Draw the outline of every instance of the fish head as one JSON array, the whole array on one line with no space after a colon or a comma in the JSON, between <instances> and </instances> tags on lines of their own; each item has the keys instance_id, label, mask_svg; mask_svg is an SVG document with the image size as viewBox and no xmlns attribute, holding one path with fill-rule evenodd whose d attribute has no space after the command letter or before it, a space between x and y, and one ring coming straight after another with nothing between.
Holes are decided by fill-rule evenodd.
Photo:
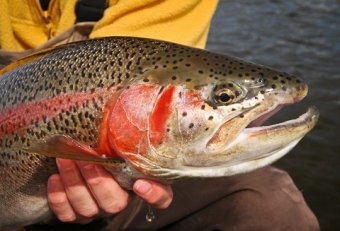
<instances>
[{"instance_id":1,"label":"fish head","mask_svg":"<svg viewBox=\"0 0 340 231\"><path fill-rule=\"evenodd\" d=\"M270 126L260 126L272 115L285 105L292 104L304 98L308 91L307 85L301 80L289 74L273 70L269 68L240 60L236 58L215 54L200 50L193 50L197 52L190 55L180 54L170 55L167 60L165 54L156 62L144 64L143 80L139 83L148 86L158 86L154 101L150 102L149 117L149 124L145 127L146 135L143 153L128 153L129 159L133 166L148 175L167 178L192 177L206 177L227 176L250 171L269 164L283 156L296 145L299 140L315 125L318 115L316 109L312 108L306 113L297 119ZM158 136L162 139L153 138Z\"/></svg>"}]
</instances>

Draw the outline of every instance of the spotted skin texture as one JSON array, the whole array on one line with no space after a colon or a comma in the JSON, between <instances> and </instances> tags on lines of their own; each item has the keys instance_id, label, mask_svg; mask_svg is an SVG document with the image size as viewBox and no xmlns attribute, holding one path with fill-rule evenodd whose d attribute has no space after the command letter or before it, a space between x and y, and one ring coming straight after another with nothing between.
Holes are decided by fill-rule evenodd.
<instances>
[{"instance_id":1,"label":"spotted skin texture","mask_svg":"<svg viewBox=\"0 0 340 231\"><path fill-rule=\"evenodd\" d=\"M293 102L304 97L308 87L298 79L288 74L228 56L214 54L207 51L165 42L146 39L122 37L112 37L69 44L47 52L39 59L26 63L22 60L17 68L7 68L0 78L0 227L17 227L44 221L51 215L46 198L46 186L48 177L57 171L54 159L29 152L30 148L57 135L62 135L85 145L99 154L131 160L131 165L147 176L160 177L158 170L149 169L149 161L156 167L174 169L179 167L179 159L191 165L205 165L205 160L190 160L190 155L204 150L194 150L184 151L186 147L200 147L197 143L207 137L211 138L216 134L236 134L253 120L249 117L248 122L230 129L217 132L218 128L229 118L237 117L240 121L247 120L247 111L259 104L265 105L257 112L262 113L266 108L282 103ZM215 143L221 142L221 137L214 137ZM225 88L232 95L223 95ZM133 89L142 90L139 93ZM231 98L231 102L224 103ZM187 156L179 158L182 154Z\"/></svg>"}]
</instances>

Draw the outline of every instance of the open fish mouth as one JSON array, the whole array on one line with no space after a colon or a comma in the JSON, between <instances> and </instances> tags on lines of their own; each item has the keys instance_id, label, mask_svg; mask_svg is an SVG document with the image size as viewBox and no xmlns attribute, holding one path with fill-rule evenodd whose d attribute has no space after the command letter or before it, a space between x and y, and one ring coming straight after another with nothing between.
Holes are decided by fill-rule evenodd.
<instances>
[{"instance_id":1,"label":"open fish mouth","mask_svg":"<svg viewBox=\"0 0 340 231\"><path fill-rule=\"evenodd\" d=\"M279 132L285 130L288 132L293 129L295 130L300 129L307 132L312 129L315 125L318 119L319 115L317 108L313 106L309 107L307 111L303 114L298 117L298 118L271 125L265 126L261 125L270 118L284 106L280 105L274 109L262 115L251 122L241 133L246 133L252 136L255 136L261 133L265 133L269 134L275 132Z\"/></svg>"},{"instance_id":2,"label":"open fish mouth","mask_svg":"<svg viewBox=\"0 0 340 231\"><path fill-rule=\"evenodd\" d=\"M225 136L224 139L228 142L224 142L221 138L219 138L222 142L216 145L217 149L215 152L222 153L226 153L227 150L231 149L235 146L240 146L237 150L240 152L245 150L241 147L241 145L253 151L254 147L248 145L255 139L259 142L253 144L262 147L271 146L274 148L278 149L277 145L282 146L283 147L289 143L296 141L297 142L305 135L316 125L319 115L317 108L313 106L309 107L305 113L294 119L274 124L263 126L264 123L285 106L285 104L280 104L261 113L257 114L256 108L244 113L243 117L247 120L248 118L248 125L246 121L241 125L239 129L235 129L235 132L225 131L227 127L229 127L233 119L224 123L216 134L216 136ZM233 136L233 139L228 139L227 135ZM238 124L242 119L239 121L234 121ZM262 149L259 153L265 152Z\"/></svg>"},{"instance_id":3,"label":"open fish mouth","mask_svg":"<svg viewBox=\"0 0 340 231\"><path fill-rule=\"evenodd\" d=\"M221 157L224 155L224 163L220 162L223 166L230 166L230 167L239 165L252 165L256 160L256 168L267 165L280 158L287 153L316 125L319 115L317 108L313 106L309 107L305 113L294 119L288 120L283 122L270 125L262 126L264 123L283 107L283 105L279 105L273 109L269 110L258 116L239 132L232 142L226 144L219 150L217 156ZM225 157L229 158L228 162L225 162Z\"/></svg>"}]
</instances>

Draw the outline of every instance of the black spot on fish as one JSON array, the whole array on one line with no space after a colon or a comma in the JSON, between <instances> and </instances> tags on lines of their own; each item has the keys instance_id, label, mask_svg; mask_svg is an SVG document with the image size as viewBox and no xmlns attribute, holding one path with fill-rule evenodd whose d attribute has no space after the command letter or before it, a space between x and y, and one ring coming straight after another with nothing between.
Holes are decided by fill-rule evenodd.
<instances>
[{"instance_id":1,"label":"black spot on fish","mask_svg":"<svg viewBox=\"0 0 340 231\"><path fill-rule=\"evenodd\" d=\"M69 126L70 125L69 120L65 119L64 122L66 126Z\"/></svg>"},{"instance_id":2,"label":"black spot on fish","mask_svg":"<svg viewBox=\"0 0 340 231\"><path fill-rule=\"evenodd\" d=\"M213 116L209 116L208 120L213 120Z\"/></svg>"},{"instance_id":3,"label":"black spot on fish","mask_svg":"<svg viewBox=\"0 0 340 231\"><path fill-rule=\"evenodd\" d=\"M189 129L193 128L194 126L194 124L192 123L189 124Z\"/></svg>"},{"instance_id":4,"label":"black spot on fish","mask_svg":"<svg viewBox=\"0 0 340 231\"><path fill-rule=\"evenodd\" d=\"M183 117L187 116L187 112L183 112L182 115Z\"/></svg>"}]
</instances>

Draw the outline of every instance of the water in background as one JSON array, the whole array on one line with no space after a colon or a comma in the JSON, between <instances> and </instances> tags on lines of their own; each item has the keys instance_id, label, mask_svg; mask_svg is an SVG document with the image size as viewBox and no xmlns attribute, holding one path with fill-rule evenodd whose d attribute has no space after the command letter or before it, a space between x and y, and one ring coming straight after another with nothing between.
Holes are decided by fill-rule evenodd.
<instances>
[{"instance_id":1,"label":"water in background","mask_svg":"<svg viewBox=\"0 0 340 231\"><path fill-rule=\"evenodd\" d=\"M309 105L316 105L320 111L321 115L317 127L301 141L292 152L274 165L288 171L304 195L306 200L318 218L323 230L340 230L340 92L340 0L237 0L220 0L219 5L212 24L207 46L209 50L232 55L294 74L301 77L308 83L310 90L307 98L291 109L287 109L277 114L273 120L277 122L292 118L305 111Z\"/></svg>"}]
</instances>

